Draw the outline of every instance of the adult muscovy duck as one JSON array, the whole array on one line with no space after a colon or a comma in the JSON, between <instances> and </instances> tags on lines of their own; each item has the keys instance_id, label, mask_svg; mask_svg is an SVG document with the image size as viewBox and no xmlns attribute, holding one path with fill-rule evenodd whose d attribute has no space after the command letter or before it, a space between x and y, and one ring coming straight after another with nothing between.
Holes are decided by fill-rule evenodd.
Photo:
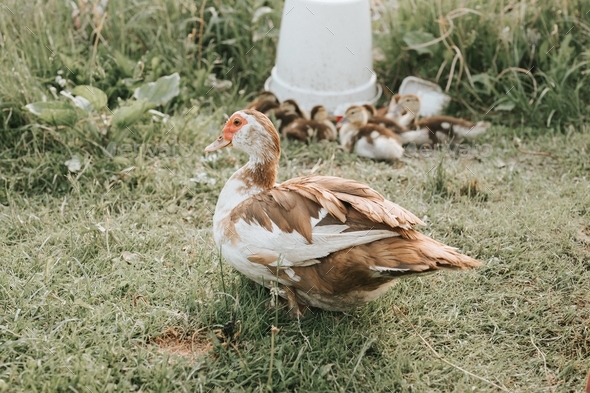
<instances>
[{"instance_id":1,"label":"adult muscovy duck","mask_svg":"<svg viewBox=\"0 0 590 393\"><path fill-rule=\"evenodd\" d=\"M220 194L213 220L214 239L228 263L255 282L271 287L278 286L279 294L288 299L291 309L298 316L302 307L310 306L337 311L347 310L375 299L389 287L395 278L442 269L465 269L479 266L479 262L414 230L413 226L422 224L421 220L398 205L385 199L368 185L352 180L328 176L308 176L295 178L276 185L280 151L280 138L271 121L263 114L254 110L242 110L234 113L227 122L219 138L204 150L209 152L227 147L234 147L249 154L249 161L230 177Z\"/></svg>"}]
</instances>

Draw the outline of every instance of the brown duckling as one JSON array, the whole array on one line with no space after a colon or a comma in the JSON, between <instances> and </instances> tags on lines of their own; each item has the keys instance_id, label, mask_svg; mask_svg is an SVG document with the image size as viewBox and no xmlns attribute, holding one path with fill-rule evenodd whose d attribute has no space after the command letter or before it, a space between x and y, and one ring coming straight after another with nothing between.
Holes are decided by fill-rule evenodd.
<instances>
[{"instance_id":1,"label":"brown duckling","mask_svg":"<svg viewBox=\"0 0 590 393\"><path fill-rule=\"evenodd\" d=\"M369 114L369 119L367 123L376 124L389 129L395 133L401 133L407 131L407 129L399 124L394 120L387 118L388 117L378 115L377 109L371 104L364 104L362 108L365 108Z\"/></svg>"},{"instance_id":2,"label":"brown duckling","mask_svg":"<svg viewBox=\"0 0 590 393\"><path fill-rule=\"evenodd\" d=\"M275 94L269 91L262 91L251 103L247 105L246 109L253 109L263 113L268 116L275 110L279 108L280 104L278 99Z\"/></svg>"},{"instance_id":3,"label":"brown duckling","mask_svg":"<svg viewBox=\"0 0 590 393\"><path fill-rule=\"evenodd\" d=\"M308 120L301 117L286 126L283 132L285 136L290 139L296 139L306 143L310 138L317 141L325 140L330 141L336 140L337 136L337 131L335 125L329 120L327 111L325 107L321 105L317 105L312 109L310 114L311 120Z\"/></svg>"},{"instance_id":4,"label":"brown duckling","mask_svg":"<svg viewBox=\"0 0 590 393\"><path fill-rule=\"evenodd\" d=\"M361 106L350 106L345 113L345 121L339 131L340 143L347 151L356 153L357 155L378 160L399 160L405 153L398 135L386 128L375 124L368 123L369 112Z\"/></svg>"}]
</instances>

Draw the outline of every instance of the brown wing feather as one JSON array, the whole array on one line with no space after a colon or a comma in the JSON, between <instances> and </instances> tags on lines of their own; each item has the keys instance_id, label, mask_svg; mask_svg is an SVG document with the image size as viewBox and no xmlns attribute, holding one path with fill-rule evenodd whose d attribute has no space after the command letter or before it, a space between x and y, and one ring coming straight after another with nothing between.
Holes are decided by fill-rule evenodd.
<instances>
[{"instance_id":1,"label":"brown wing feather","mask_svg":"<svg viewBox=\"0 0 590 393\"><path fill-rule=\"evenodd\" d=\"M292 179L276 187L253 196L232 209L231 220L234 224L241 219L249 224L254 222L271 232L273 223L281 230L288 233L295 231L305 237L308 242L312 242L312 230L310 217L319 218L319 210L324 207L332 218L352 226L369 230L376 228L387 229L400 233L403 237L414 238L412 226L424 223L414 215L400 206L383 198L380 194L365 184L351 180L327 176L309 176Z\"/></svg>"},{"instance_id":2,"label":"brown wing feather","mask_svg":"<svg viewBox=\"0 0 590 393\"><path fill-rule=\"evenodd\" d=\"M280 275L282 279L289 282L294 294L302 291L311 296L327 297L330 309L343 310L363 303L372 296L371 292L376 291L396 277L420 274L441 269L465 269L480 266L478 261L434 240L410 227L422 223L416 216L390 201L386 200L377 192L365 184L350 180L326 176L309 176L292 179L274 188L256 195L243 202L232 211L231 218L232 224L242 219L249 223L257 223L267 230L272 231L273 223L281 230L288 233L299 232L310 244L312 240L312 229L310 217L318 218L322 206L330 213L315 225L336 225L344 223L350 228L346 231L373 230L391 230L401 235L374 241L334 252L307 266L291 266L292 271L300 279L292 281L285 271L278 271L268 264L276 261L277 255L270 253L259 253L248 256L251 262L267 265L272 272Z\"/></svg>"},{"instance_id":3,"label":"brown wing feather","mask_svg":"<svg viewBox=\"0 0 590 393\"><path fill-rule=\"evenodd\" d=\"M479 266L480 262L432 239L422 234L417 232L417 239L408 239L396 237L379 240L333 253L326 257L320 259L320 263L305 267L292 267L296 274L302 279L293 285L298 289L308 293L313 292L325 295L342 294L357 290L368 291L375 290L393 278L397 277L421 274L443 269L467 269Z\"/></svg>"}]
</instances>

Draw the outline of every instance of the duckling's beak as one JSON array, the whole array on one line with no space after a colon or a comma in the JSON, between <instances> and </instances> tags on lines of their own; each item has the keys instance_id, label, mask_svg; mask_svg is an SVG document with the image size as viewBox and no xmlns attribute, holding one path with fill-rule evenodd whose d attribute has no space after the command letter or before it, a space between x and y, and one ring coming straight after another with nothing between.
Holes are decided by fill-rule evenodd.
<instances>
[{"instance_id":1,"label":"duckling's beak","mask_svg":"<svg viewBox=\"0 0 590 393\"><path fill-rule=\"evenodd\" d=\"M233 141L225 139L224 134L221 134L215 141L206 147L204 151L206 152L206 153L225 148L231 146L232 142Z\"/></svg>"},{"instance_id":2,"label":"duckling's beak","mask_svg":"<svg viewBox=\"0 0 590 393\"><path fill-rule=\"evenodd\" d=\"M337 122L336 126L338 130L339 129L345 124L349 122L348 118L340 116L337 118Z\"/></svg>"}]
</instances>

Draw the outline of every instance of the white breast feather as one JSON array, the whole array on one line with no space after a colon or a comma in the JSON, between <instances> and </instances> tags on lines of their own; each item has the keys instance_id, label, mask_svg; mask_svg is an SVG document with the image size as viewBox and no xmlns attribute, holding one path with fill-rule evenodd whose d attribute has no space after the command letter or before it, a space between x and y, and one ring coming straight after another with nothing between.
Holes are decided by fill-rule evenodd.
<instances>
[{"instance_id":1,"label":"white breast feather","mask_svg":"<svg viewBox=\"0 0 590 393\"><path fill-rule=\"evenodd\" d=\"M355 147L355 151L358 155L369 158L381 160L394 160L399 159L403 156L404 150L403 148L397 140L380 135L370 143L364 138L359 139Z\"/></svg>"},{"instance_id":2,"label":"white breast feather","mask_svg":"<svg viewBox=\"0 0 590 393\"><path fill-rule=\"evenodd\" d=\"M404 145L408 144L413 143L417 145L429 144L430 142L429 129L419 129L415 130L409 131L399 134L401 140Z\"/></svg>"}]
</instances>

